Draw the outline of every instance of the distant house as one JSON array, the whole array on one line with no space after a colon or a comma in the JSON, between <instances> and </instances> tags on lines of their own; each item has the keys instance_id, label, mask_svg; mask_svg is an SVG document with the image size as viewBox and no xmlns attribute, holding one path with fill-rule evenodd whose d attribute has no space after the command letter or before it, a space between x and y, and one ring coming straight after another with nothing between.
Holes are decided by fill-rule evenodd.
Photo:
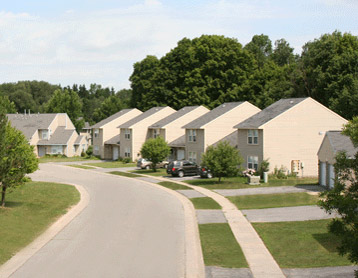
<instances>
[{"instance_id":1,"label":"distant house","mask_svg":"<svg viewBox=\"0 0 358 278\"><path fill-rule=\"evenodd\" d=\"M201 154L205 151L207 147L212 145L223 139L236 131L233 127L236 124L250 117L260 111L260 109L250 103L245 101L246 102L237 102L225 103L208 112L200 117L183 126L185 129L185 137L186 159L201 164Z\"/></svg>"},{"instance_id":2,"label":"distant house","mask_svg":"<svg viewBox=\"0 0 358 278\"><path fill-rule=\"evenodd\" d=\"M99 122L92 126L91 125L92 134L93 154L100 157L101 159L116 160L119 158L119 131L118 126L141 114L142 112L135 108L133 109L124 109Z\"/></svg>"},{"instance_id":3,"label":"distant house","mask_svg":"<svg viewBox=\"0 0 358 278\"><path fill-rule=\"evenodd\" d=\"M41 157L47 154L62 154L70 157L80 155L82 151L86 151L88 147L85 137L78 135L72 122L66 113L58 113L56 114L9 114L7 116L12 126L23 132L30 144L35 147L35 152L38 157Z\"/></svg>"},{"instance_id":4,"label":"distant house","mask_svg":"<svg viewBox=\"0 0 358 278\"><path fill-rule=\"evenodd\" d=\"M127 157L134 161L140 157L140 150L143 144L149 137L148 130L149 126L176 112L175 110L167 106L165 107L154 107L148 110L134 118L118 126L120 129L119 140L120 138L120 157Z\"/></svg>"},{"instance_id":5,"label":"distant house","mask_svg":"<svg viewBox=\"0 0 358 278\"><path fill-rule=\"evenodd\" d=\"M171 148L170 160L181 160L185 158L185 129L182 128L182 126L210 111L203 106L187 106L182 108L176 112L153 124L148 128L148 138L155 138L159 136L163 137L168 143Z\"/></svg>"},{"instance_id":6,"label":"distant house","mask_svg":"<svg viewBox=\"0 0 358 278\"><path fill-rule=\"evenodd\" d=\"M358 148L354 147L354 146L349 136L344 135L339 131L327 131L322 143L318 151L319 169L319 184L328 188L334 188L334 180L335 176L334 165L336 163L335 156L340 152L346 152L348 158L354 158L355 154L358 152Z\"/></svg>"},{"instance_id":7,"label":"distant house","mask_svg":"<svg viewBox=\"0 0 358 278\"><path fill-rule=\"evenodd\" d=\"M343 118L318 102L308 97L306 98L300 98L282 99L274 103L260 112L235 126L238 130L238 148L245 161L245 167L257 169L263 160L268 159L270 163L270 171L272 172L275 167L279 168L283 167L289 171L295 173L300 176L318 176L317 153L326 131L334 129L339 131L347 121Z\"/></svg>"}]
</instances>

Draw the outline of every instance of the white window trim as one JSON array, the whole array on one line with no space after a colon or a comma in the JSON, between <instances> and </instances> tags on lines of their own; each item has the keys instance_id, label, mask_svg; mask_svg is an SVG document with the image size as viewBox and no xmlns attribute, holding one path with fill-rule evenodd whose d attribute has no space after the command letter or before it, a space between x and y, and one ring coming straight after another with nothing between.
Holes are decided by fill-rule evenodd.
<instances>
[{"instance_id":1,"label":"white window trim","mask_svg":"<svg viewBox=\"0 0 358 278\"><path fill-rule=\"evenodd\" d=\"M247 132L247 143L250 145L258 145L259 139L258 141L259 133L257 129L249 129ZM257 141L255 144L255 137ZM251 141L250 143L250 139L251 137Z\"/></svg>"},{"instance_id":2,"label":"white window trim","mask_svg":"<svg viewBox=\"0 0 358 278\"><path fill-rule=\"evenodd\" d=\"M49 140L49 130L42 130L42 136L41 134L42 140ZM43 135L47 134L46 135L46 136Z\"/></svg>"},{"instance_id":3,"label":"white window trim","mask_svg":"<svg viewBox=\"0 0 358 278\"><path fill-rule=\"evenodd\" d=\"M197 140L196 141L197 137L197 134L196 129L189 129L188 132L188 141L191 142L196 142Z\"/></svg>"},{"instance_id":4,"label":"white window trim","mask_svg":"<svg viewBox=\"0 0 358 278\"><path fill-rule=\"evenodd\" d=\"M197 161L197 157L196 152L188 152L188 160L192 162L196 162Z\"/></svg>"},{"instance_id":5,"label":"white window trim","mask_svg":"<svg viewBox=\"0 0 358 278\"><path fill-rule=\"evenodd\" d=\"M125 139L130 140L131 138L131 130L126 128L124 132L124 135Z\"/></svg>"},{"instance_id":6,"label":"white window trim","mask_svg":"<svg viewBox=\"0 0 358 278\"><path fill-rule=\"evenodd\" d=\"M124 157L131 157L131 149L129 148L125 148Z\"/></svg>"},{"instance_id":7,"label":"white window trim","mask_svg":"<svg viewBox=\"0 0 358 278\"><path fill-rule=\"evenodd\" d=\"M94 136L95 138L99 137L99 129L94 129Z\"/></svg>"},{"instance_id":8,"label":"white window trim","mask_svg":"<svg viewBox=\"0 0 358 278\"><path fill-rule=\"evenodd\" d=\"M247 155L247 168L250 169L255 169L257 172L258 168L258 156L253 155L249 155L248 157ZM249 164L253 164L251 166L251 168ZM256 164L256 169L255 167Z\"/></svg>"}]
</instances>

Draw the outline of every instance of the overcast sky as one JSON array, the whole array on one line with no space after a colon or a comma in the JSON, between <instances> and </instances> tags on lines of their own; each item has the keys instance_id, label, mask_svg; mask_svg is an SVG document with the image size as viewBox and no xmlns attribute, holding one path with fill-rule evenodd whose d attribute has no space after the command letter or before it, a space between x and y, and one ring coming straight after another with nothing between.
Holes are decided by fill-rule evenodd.
<instances>
[{"instance_id":1,"label":"overcast sky","mask_svg":"<svg viewBox=\"0 0 358 278\"><path fill-rule=\"evenodd\" d=\"M133 64L148 55L163 56L173 48L182 37L194 38L204 34L216 34L236 38L243 46L250 41L253 35L260 34L268 35L273 42L284 37L299 54L304 43L336 30L358 36L358 0L301 0L297 1L285 0L266 1L262 0L211 0L207 1L171 0L60 0L53 1L45 0L0 0L0 82L16 82L20 80L43 80L55 84L67 85L96 83L105 86L112 86L117 90L130 87L128 79L132 72Z\"/></svg>"}]
</instances>

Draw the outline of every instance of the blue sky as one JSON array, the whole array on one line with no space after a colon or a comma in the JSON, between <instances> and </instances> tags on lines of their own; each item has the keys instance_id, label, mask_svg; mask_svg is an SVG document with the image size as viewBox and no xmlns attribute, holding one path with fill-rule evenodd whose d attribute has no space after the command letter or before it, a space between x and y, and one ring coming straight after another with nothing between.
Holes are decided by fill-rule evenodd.
<instances>
[{"instance_id":1,"label":"blue sky","mask_svg":"<svg viewBox=\"0 0 358 278\"><path fill-rule=\"evenodd\" d=\"M220 0L198 1L132 0L128 1L104 0L64 0L60 1L28 0L13 0L1 1L0 12L0 67L1 82L15 82L21 80L44 80L54 84L68 85L97 83L106 86L112 86L117 90L130 87L128 79L132 72L133 64L148 55L162 56L176 46L177 42L184 37L193 38L205 34L216 34L235 38L244 46L256 34L267 34L273 42L284 37L299 54L303 45L325 33L332 33L335 29L358 36L358 0L304 0L296 1Z\"/></svg>"}]
</instances>

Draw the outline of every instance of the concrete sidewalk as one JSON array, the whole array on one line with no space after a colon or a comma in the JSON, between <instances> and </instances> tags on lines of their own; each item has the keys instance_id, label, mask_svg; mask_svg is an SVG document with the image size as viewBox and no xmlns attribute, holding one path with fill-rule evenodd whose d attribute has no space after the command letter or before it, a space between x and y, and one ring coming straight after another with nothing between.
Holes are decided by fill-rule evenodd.
<instances>
[{"instance_id":1,"label":"concrete sidewalk","mask_svg":"<svg viewBox=\"0 0 358 278\"><path fill-rule=\"evenodd\" d=\"M217 193L207 189L190 185L182 182L176 181L178 183L189 187L214 200L222 206L222 210L230 226L232 231L244 254L254 278L284 278L285 276L280 268L253 227L243 214L236 207L236 206L223 196ZM161 177L154 177L163 181L167 181L168 179Z\"/></svg>"}]
</instances>

